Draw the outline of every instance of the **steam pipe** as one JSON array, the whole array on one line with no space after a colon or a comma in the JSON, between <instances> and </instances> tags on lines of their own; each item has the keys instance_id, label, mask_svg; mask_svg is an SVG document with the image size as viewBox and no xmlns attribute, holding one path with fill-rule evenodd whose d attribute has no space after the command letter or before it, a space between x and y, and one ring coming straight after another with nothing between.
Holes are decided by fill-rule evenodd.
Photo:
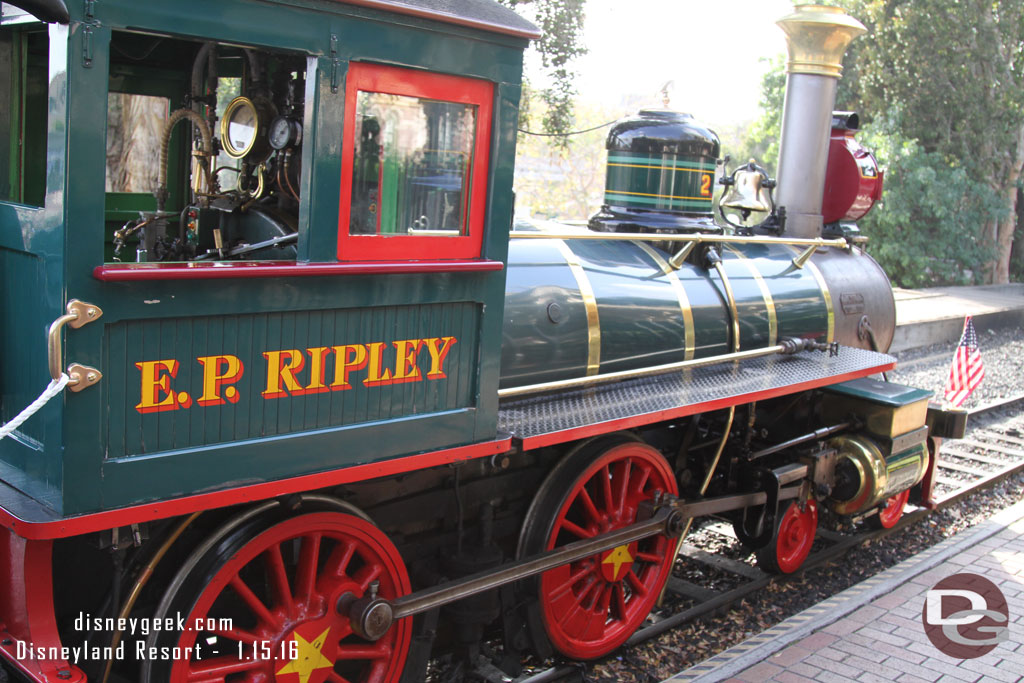
<instances>
[{"instance_id":1,"label":"steam pipe","mask_svg":"<svg viewBox=\"0 0 1024 683\"><path fill-rule=\"evenodd\" d=\"M776 23L786 34L789 56L777 175L776 205L785 208L785 232L794 237L805 238L820 237L822 230L822 205L829 145L829 135L838 82L842 72L842 58L851 41L867 31L861 23L838 8L822 5L802 5Z\"/></svg>"}]
</instances>

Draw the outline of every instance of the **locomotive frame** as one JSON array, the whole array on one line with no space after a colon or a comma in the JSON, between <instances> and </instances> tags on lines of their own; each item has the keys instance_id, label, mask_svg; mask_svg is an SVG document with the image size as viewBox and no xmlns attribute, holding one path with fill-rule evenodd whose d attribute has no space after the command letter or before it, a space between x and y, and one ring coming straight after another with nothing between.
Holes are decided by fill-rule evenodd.
<instances>
[{"instance_id":1,"label":"locomotive frame","mask_svg":"<svg viewBox=\"0 0 1024 683\"><path fill-rule=\"evenodd\" d=\"M2 415L10 421L47 380L70 376L69 387L0 443L0 548L7 575L0 582L0 656L30 681L147 680L415 681L422 677L435 640L444 640L472 667L480 661L496 623L501 625L505 670L515 672L520 651L594 658L619 646L646 616L668 576L677 542L696 517L724 513L775 570L795 571L808 539L788 548L779 527L813 528L818 502L837 496L846 513L869 515L894 504L883 524L895 523L912 484L928 499L928 446L956 433L918 391L863 379L894 367L884 352L891 301L871 295L887 279L849 235L723 235L720 229L666 231L659 215L655 233L513 231L512 178L524 48L537 29L489 0L230 0L149 4L120 0L24 0L0 14L0 62L9 62L6 172L0 209L5 335L0 336ZM173 113L162 133L155 193L106 187L111 101L119 94L162 99ZM106 621L119 618L175 624L140 635ZM218 147L237 161L235 189L221 186ZM219 82L234 78L241 89L218 114ZM87 655L91 637L103 643L98 658ZM126 246L136 248L135 262L118 261ZM127 643L137 662L115 656Z\"/></svg>"}]
</instances>

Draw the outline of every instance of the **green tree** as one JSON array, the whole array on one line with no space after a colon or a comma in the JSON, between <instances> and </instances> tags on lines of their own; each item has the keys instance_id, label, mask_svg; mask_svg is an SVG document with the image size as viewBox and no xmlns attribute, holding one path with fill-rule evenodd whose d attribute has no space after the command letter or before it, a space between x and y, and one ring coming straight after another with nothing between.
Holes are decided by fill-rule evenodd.
<instances>
[{"instance_id":1,"label":"green tree","mask_svg":"<svg viewBox=\"0 0 1024 683\"><path fill-rule=\"evenodd\" d=\"M997 205L981 211L987 216L982 239L988 242L994 253L985 270L988 282L1007 282L1016 218L1017 191L1024 163L1024 5L1018 0L846 0L843 4L869 28L869 35L856 41L853 95L863 111L896 113L888 119L898 126L890 131L908 140L916 140L925 154L934 154L951 169L962 169L966 178L986 186Z\"/></svg>"},{"instance_id":2,"label":"green tree","mask_svg":"<svg viewBox=\"0 0 1024 683\"><path fill-rule=\"evenodd\" d=\"M901 136L896 114L877 117L861 131L857 138L873 152L886 175L883 200L858 224L870 239L868 249L898 286L915 287L949 284L976 284L983 280L985 272L977 266L992 260L993 250L985 235L985 226L1003 216L999 195L984 182L977 179L963 166L951 163L940 153L927 151L918 141Z\"/></svg>"},{"instance_id":3,"label":"green tree","mask_svg":"<svg viewBox=\"0 0 1024 683\"><path fill-rule=\"evenodd\" d=\"M582 40L585 0L497 0L502 4L516 10L527 9L526 14L539 25L543 36L535 42L534 49L538 50L550 84L536 93L543 102L543 114L542 123L544 131L551 134L564 133L572 130L575 94L573 60L587 52ZM524 89L521 121L526 121L530 107L530 102L535 92L528 82Z\"/></svg>"}]
</instances>

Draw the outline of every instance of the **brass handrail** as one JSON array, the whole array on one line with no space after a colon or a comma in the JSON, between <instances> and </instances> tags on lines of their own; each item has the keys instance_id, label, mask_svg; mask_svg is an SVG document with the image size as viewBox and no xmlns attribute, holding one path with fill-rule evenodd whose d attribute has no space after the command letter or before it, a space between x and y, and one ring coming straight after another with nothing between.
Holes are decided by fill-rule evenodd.
<instances>
[{"instance_id":1,"label":"brass handrail","mask_svg":"<svg viewBox=\"0 0 1024 683\"><path fill-rule=\"evenodd\" d=\"M53 380L59 380L64 371L63 366L62 351L60 331L66 325L70 325L73 329L77 329L97 319L102 316L102 310L97 306L74 299L68 302L66 307L67 313L54 320L49 328L47 345L49 372Z\"/></svg>"},{"instance_id":2,"label":"brass handrail","mask_svg":"<svg viewBox=\"0 0 1024 683\"><path fill-rule=\"evenodd\" d=\"M770 355L790 353L794 350L792 344L780 344L769 347L677 362L633 370L628 370L564 380L559 380L498 390L499 399L503 399L558 390L571 389L643 377L667 374L675 371L713 365L721 363L757 358Z\"/></svg>"},{"instance_id":3,"label":"brass handrail","mask_svg":"<svg viewBox=\"0 0 1024 683\"><path fill-rule=\"evenodd\" d=\"M510 239L545 239L631 241L637 240L667 242L698 243L770 244L784 244L809 247L835 247L845 249L851 249L850 243L845 238L809 238L699 234L624 233L596 232L561 233L538 231L511 231L509 235Z\"/></svg>"}]
</instances>

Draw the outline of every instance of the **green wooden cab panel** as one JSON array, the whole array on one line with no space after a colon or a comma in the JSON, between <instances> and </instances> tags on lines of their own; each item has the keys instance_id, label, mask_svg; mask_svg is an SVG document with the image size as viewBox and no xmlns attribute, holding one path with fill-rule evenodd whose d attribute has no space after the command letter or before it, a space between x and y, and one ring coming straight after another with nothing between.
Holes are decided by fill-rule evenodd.
<instances>
[{"instance_id":1,"label":"green wooden cab panel","mask_svg":"<svg viewBox=\"0 0 1024 683\"><path fill-rule=\"evenodd\" d=\"M260 438L465 408L473 405L480 306L469 302L462 303L285 312L126 321L107 326L104 351L108 459Z\"/></svg>"},{"instance_id":2,"label":"green wooden cab panel","mask_svg":"<svg viewBox=\"0 0 1024 683\"><path fill-rule=\"evenodd\" d=\"M104 184L105 136L109 91L168 96L175 108L192 64L161 75L111 60L111 32L128 31L157 40L215 41L306 56L306 99L297 263L336 260L346 73L349 61L374 62L485 79L496 84L482 259L505 261L512 210L511 190L524 39L379 10L319 0L218 0L215 13L201 0L168 3L104 0L87 21L84 3L70 3L71 27L50 24L44 205L38 209L0 201L0 240L5 330L0 375L3 418L8 419L39 395L48 381L45 331L72 298L94 303L105 312L99 322L62 333L65 366L75 361L101 370L101 383L80 393L63 392L0 445L0 478L61 515L73 515L187 494L324 471L493 439L497 420L498 354L483 352L500 346L504 273L499 271L188 281L104 282L93 271L108 260L112 230L152 202L149 196L106 194ZM332 390L337 346L381 344L378 373L397 372L399 351L411 354L423 380L366 386L370 364L351 373L352 388ZM297 393L283 379L283 396L266 398L269 355L294 350L305 364L294 370L294 384L302 391L314 384L314 357L308 349L328 349L321 358L327 391ZM202 405L204 369L227 373L233 361L216 356L237 358L243 374L234 381L213 377L224 403ZM428 339L455 338L441 366L446 377L426 378L432 367ZM151 404L174 398L174 408L141 413L143 367L151 373ZM156 361L178 361L174 378ZM410 339L424 344L395 348Z\"/></svg>"}]
</instances>

